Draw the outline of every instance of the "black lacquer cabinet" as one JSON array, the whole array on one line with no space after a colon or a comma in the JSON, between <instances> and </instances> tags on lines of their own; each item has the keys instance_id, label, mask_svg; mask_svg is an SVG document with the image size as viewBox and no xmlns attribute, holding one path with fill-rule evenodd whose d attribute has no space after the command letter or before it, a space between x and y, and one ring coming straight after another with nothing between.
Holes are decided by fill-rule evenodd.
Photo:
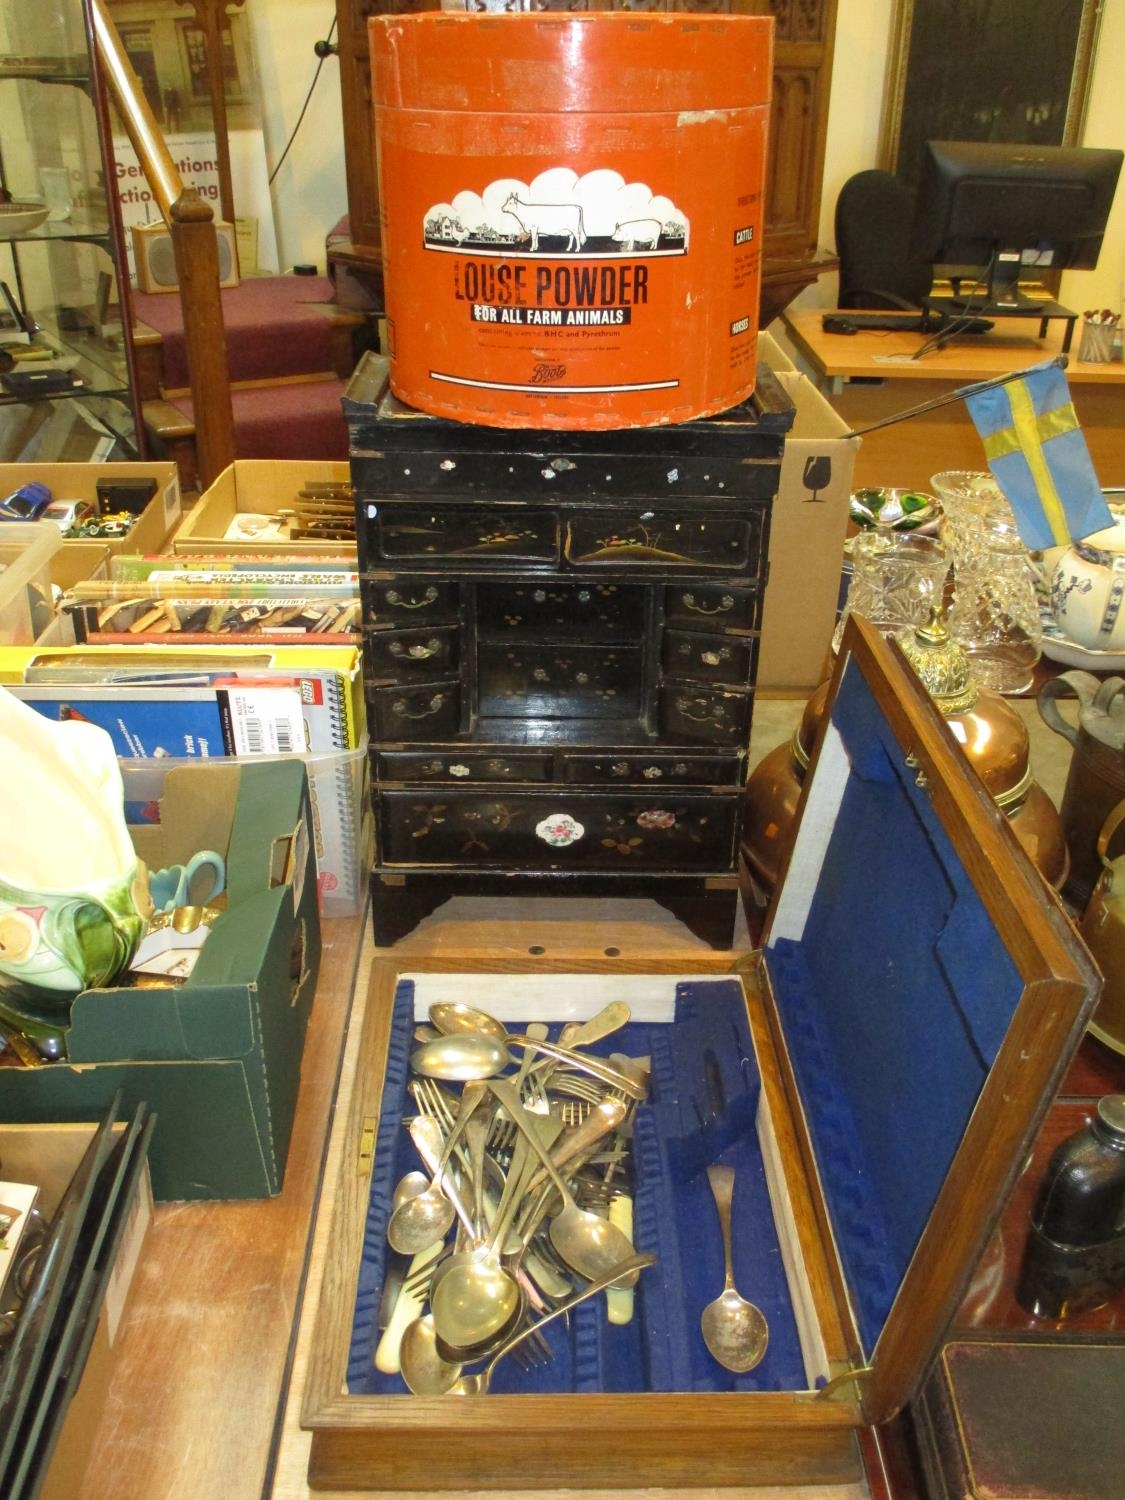
<instances>
[{"instance_id":1,"label":"black lacquer cabinet","mask_svg":"<svg viewBox=\"0 0 1125 1500\"><path fill-rule=\"evenodd\" d=\"M736 913L739 830L768 554L769 521L793 405L768 368L761 368L754 398L719 416L671 426L594 433L478 427L431 417L403 406L389 391L386 360L371 353L361 361L345 393L365 624L364 668L375 800L376 854L372 878L375 941L388 946L451 894L538 893L652 897L716 947L730 946Z\"/></svg>"}]
</instances>

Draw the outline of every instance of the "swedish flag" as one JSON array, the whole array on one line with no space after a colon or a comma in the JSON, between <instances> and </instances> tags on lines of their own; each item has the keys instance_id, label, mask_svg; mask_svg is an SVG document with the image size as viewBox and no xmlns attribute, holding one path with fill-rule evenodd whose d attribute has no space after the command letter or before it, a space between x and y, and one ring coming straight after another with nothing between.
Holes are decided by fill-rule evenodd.
<instances>
[{"instance_id":1,"label":"swedish flag","mask_svg":"<svg viewBox=\"0 0 1125 1500\"><path fill-rule=\"evenodd\" d=\"M1014 511L1021 539L1030 550L1040 550L1081 538L1112 524L1112 518L1092 463L1071 399L1067 380L1057 361L1029 368L1017 379L964 390L967 407L984 444L988 465Z\"/></svg>"}]
</instances>

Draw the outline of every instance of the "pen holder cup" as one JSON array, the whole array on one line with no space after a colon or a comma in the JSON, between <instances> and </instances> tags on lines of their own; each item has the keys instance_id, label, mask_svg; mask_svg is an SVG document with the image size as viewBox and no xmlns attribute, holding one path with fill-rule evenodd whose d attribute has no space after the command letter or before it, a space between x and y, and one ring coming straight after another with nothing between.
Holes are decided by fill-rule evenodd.
<instances>
[{"instance_id":1,"label":"pen holder cup","mask_svg":"<svg viewBox=\"0 0 1125 1500\"><path fill-rule=\"evenodd\" d=\"M1077 358L1081 362L1090 362L1109 363L1113 357L1113 349L1114 323L1109 321L1098 323L1088 319L1083 319L1081 335Z\"/></svg>"}]
</instances>

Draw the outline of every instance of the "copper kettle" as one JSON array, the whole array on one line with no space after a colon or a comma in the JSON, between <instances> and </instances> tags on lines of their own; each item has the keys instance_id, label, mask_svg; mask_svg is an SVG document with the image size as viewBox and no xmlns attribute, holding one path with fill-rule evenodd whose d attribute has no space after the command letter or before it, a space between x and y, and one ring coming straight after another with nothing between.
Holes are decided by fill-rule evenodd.
<instances>
[{"instance_id":1,"label":"copper kettle","mask_svg":"<svg viewBox=\"0 0 1125 1500\"><path fill-rule=\"evenodd\" d=\"M1036 702L1042 720L1074 746L1060 811L1072 866L1061 893L1080 911L1086 906L1102 868L1097 849L1099 833L1110 811L1125 797L1125 679L1114 677L1102 681L1085 671L1067 671L1043 683ZM1058 699L1076 697L1080 706L1076 727L1061 714Z\"/></svg>"},{"instance_id":2,"label":"copper kettle","mask_svg":"<svg viewBox=\"0 0 1125 1500\"><path fill-rule=\"evenodd\" d=\"M1096 853L1102 869L1080 923L1081 933L1103 973L1105 983L1097 1009L1088 1029L1103 1042L1118 1052L1125 1054L1125 853L1111 860L1108 852L1114 837L1125 818L1125 800L1121 800L1112 808L1097 837Z\"/></svg>"}]
</instances>

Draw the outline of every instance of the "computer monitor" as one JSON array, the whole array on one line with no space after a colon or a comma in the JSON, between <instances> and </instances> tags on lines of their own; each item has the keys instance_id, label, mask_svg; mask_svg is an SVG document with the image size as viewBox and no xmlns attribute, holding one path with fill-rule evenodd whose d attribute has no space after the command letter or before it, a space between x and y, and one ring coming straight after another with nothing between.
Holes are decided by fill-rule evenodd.
<instances>
[{"instance_id":1,"label":"computer monitor","mask_svg":"<svg viewBox=\"0 0 1125 1500\"><path fill-rule=\"evenodd\" d=\"M936 275L952 276L965 302L981 308L1033 310L1034 303L1019 292L1019 277L1036 279L1043 270L1095 267L1124 156L1121 150L989 142L926 142L911 235L911 257L934 265Z\"/></svg>"}]
</instances>

